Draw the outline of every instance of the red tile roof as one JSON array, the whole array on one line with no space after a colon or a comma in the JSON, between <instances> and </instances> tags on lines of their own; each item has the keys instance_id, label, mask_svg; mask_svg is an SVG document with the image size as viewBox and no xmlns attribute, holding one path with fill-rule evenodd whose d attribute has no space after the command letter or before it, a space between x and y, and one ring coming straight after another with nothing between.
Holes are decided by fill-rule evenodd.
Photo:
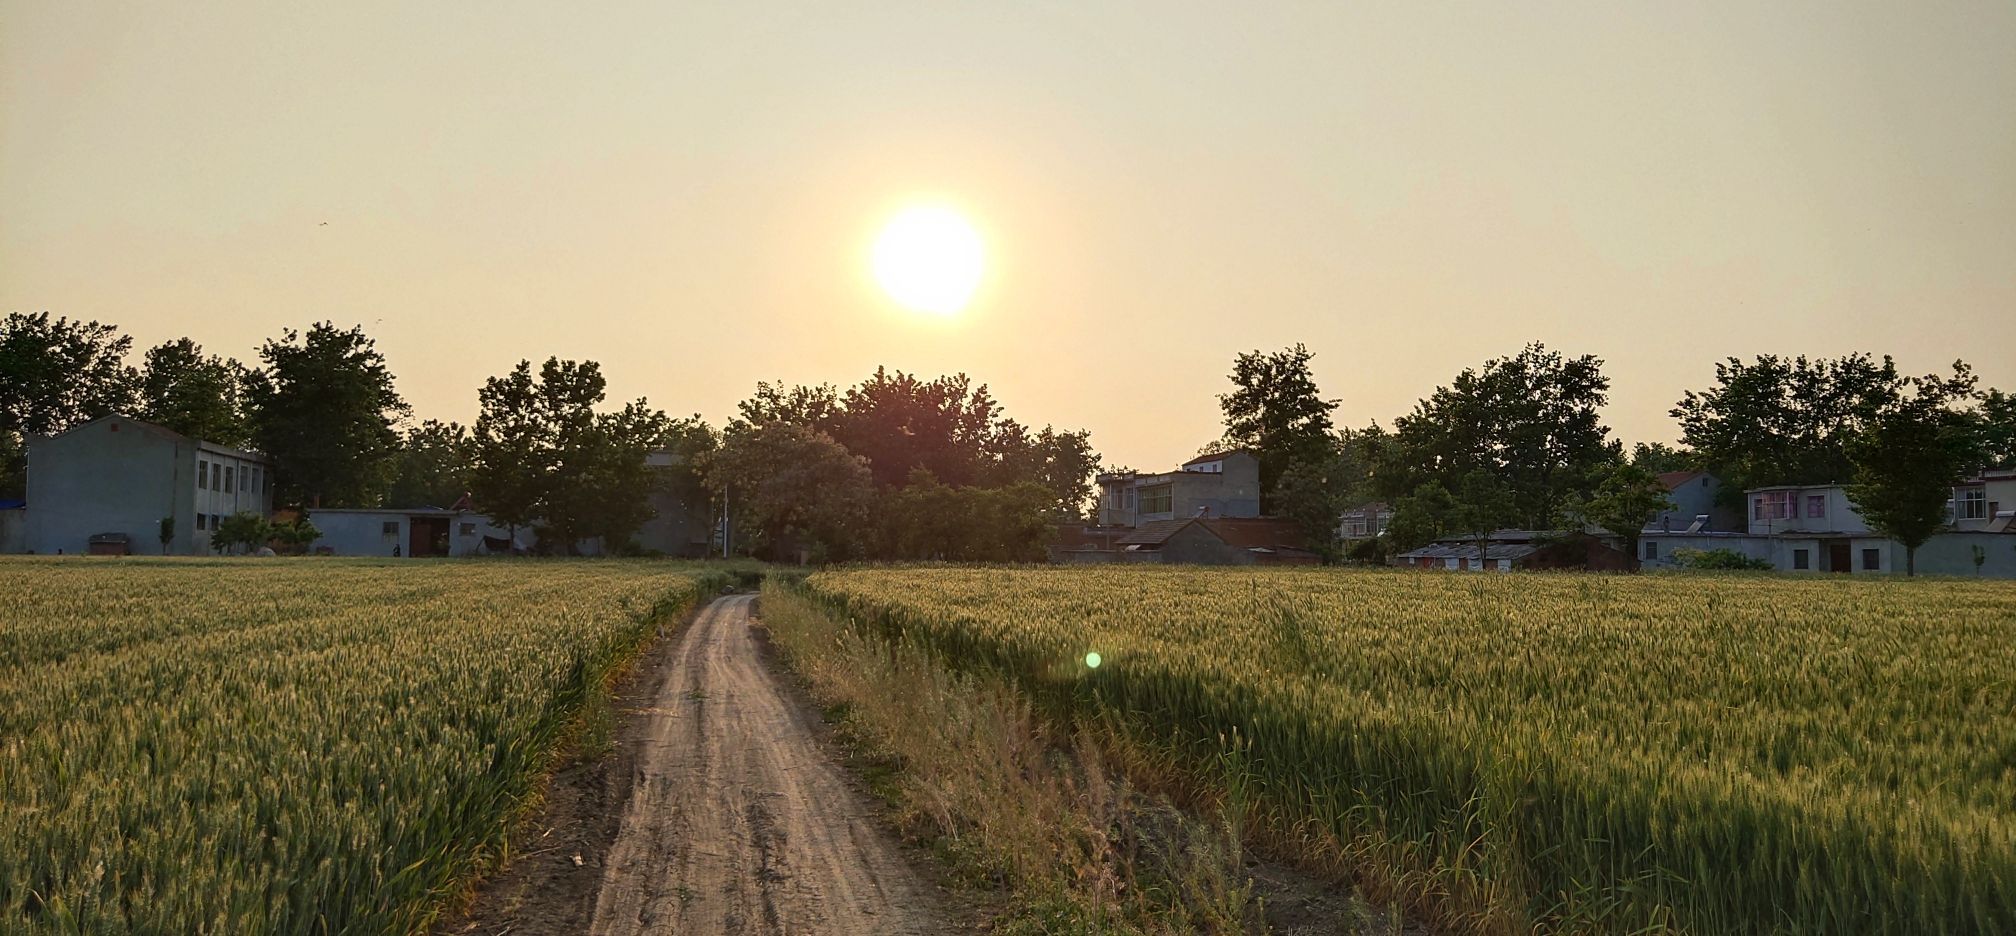
<instances>
[{"instance_id":1,"label":"red tile roof","mask_svg":"<svg viewBox=\"0 0 2016 936\"><path fill-rule=\"evenodd\" d=\"M1214 452L1200 455L1181 464L1185 466L1219 460L1234 454L1250 454L1244 449L1233 449Z\"/></svg>"}]
</instances>

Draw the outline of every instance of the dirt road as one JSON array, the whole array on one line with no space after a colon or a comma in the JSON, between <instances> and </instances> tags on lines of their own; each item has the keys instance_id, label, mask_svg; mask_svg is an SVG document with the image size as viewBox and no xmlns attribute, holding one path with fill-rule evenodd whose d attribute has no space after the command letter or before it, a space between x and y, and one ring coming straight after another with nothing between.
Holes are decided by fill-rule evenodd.
<instances>
[{"instance_id":1,"label":"dirt road","mask_svg":"<svg viewBox=\"0 0 2016 936\"><path fill-rule=\"evenodd\" d=\"M752 934L872 933L882 936L943 932L934 890L918 878L876 823L870 807L818 745L810 715L794 705L762 662L750 631L750 595L717 599L687 629L648 706L631 795L604 867L590 931L598 936L663 933Z\"/></svg>"}]
</instances>

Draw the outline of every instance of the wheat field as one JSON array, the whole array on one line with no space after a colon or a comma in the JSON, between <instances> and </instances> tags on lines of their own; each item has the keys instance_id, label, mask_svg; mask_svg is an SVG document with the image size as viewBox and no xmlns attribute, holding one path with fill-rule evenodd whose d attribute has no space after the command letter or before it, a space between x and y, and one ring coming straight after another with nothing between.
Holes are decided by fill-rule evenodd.
<instances>
[{"instance_id":1,"label":"wheat field","mask_svg":"<svg viewBox=\"0 0 2016 936\"><path fill-rule=\"evenodd\" d=\"M0 902L0 933L370 933L415 931L496 851L584 695L661 620L724 584L724 574L662 563L493 561L408 563L340 560L0 560Z\"/></svg>"},{"instance_id":2,"label":"wheat field","mask_svg":"<svg viewBox=\"0 0 2016 936\"><path fill-rule=\"evenodd\" d=\"M1458 928L1487 932L1585 932L2007 934L2016 928L2016 587L1994 582L1764 576L1473 575L1307 569L1219 570L1132 567L1099 569L862 569L816 573L802 587L860 629L934 648L957 665L999 667L1056 714L1114 720L1139 737L1254 789L1278 827L1319 835Z\"/></svg>"}]
</instances>

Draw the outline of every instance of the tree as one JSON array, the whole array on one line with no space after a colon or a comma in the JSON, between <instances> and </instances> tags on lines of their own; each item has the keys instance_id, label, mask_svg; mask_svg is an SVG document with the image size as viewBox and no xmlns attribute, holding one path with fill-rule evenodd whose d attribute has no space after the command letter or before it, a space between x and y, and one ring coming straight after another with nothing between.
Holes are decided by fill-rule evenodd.
<instances>
[{"instance_id":1,"label":"tree","mask_svg":"<svg viewBox=\"0 0 2016 936\"><path fill-rule=\"evenodd\" d=\"M521 361L507 376L487 378L479 393L479 413L469 446L469 492L473 500L495 524L506 527L513 550L517 548L517 531L534 523L544 510L553 457L549 430L543 419L539 395L528 361Z\"/></svg>"},{"instance_id":2,"label":"tree","mask_svg":"<svg viewBox=\"0 0 2016 936\"><path fill-rule=\"evenodd\" d=\"M1664 473L1695 470L1695 455L1690 451L1660 443L1647 443L1642 442L1634 444L1630 458L1630 464L1655 475Z\"/></svg>"},{"instance_id":3,"label":"tree","mask_svg":"<svg viewBox=\"0 0 2016 936\"><path fill-rule=\"evenodd\" d=\"M249 552L265 544L273 535L272 528L260 514L252 512L239 512L222 519L211 537L212 549L220 553L243 547Z\"/></svg>"},{"instance_id":4,"label":"tree","mask_svg":"<svg viewBox=\"0 0 2016 936\"><path fill-rule=\"evenodd\" d=\"M1367 481L1366 464L1362 457L1366 449L1358 434L1346 429L1337 435L1325 451L1291 463L1278 480L1274 501L1276 515L1294 522L1305 541L1326 563L1340 560L1338 529L1340 515L1362 492Z\"/></svg>"},{"instance_id":5,"label":"tree","mask_svg":"<svg viewBox=\"0 0 2016 936\"><path fill-rule=\"evenodd\" d=\"M1980 440L1965 414L1950 406L1960 384L1934 376L1918 382L1918 393L1875 417L1846 447L1855 478L1845 492L1869 527L1905 546L1907 575L1915 575L1915 551L1947 523L1947 505L1954 484L1980 457Z\"/></svg>"},{"instance_id":6,"label":"tree","mask_svg":"<svg viewBox=\"0 0 2016 936\"><path fill-rule=\"evenodd\" d=\"M16 313L0 320L0 431L17 435L44 435L62 432L80 423L133 408L137 372L123 363L133 339L119 334L114 326L52 317L47 313Z\"/></svg>"},{"instance_id":7,"label":"tree","mask_svg":"<svg viewBox=\"0 0 2016 936\"><path fill-rule=\"evenodd\" d=\"M1458 525L1456 499L1440 481L1429 481L1421 484L1413 491L1395 500L1386 536L1395 552L1402 552L1421 547L1446 535Z\"/></svg>"},{"instance_id":8,"label":"tree","mask_svg":"<svg viewBox=\"0 0 2016 936\"><path fill-rule=\"evenodd\" d=\"M1659 511L1672 508L1672 500L1654 472L1634 463L1616 465L1605 475L1592 496L1581 505L1581 513L1586 520L1612 532L1622 540L1632 569L1639 567L1638 546L1643 528Z\"/></svg>"},{"instance_id":9,"label":"tree","mask_svg":"<svg viewBox=\"0 0 2016 936\"><path fill-rule=\"evenodd\" d=\"M1997 389L1991 389L1981 399L1977 413L1981 454L1987 466L1999 468L2016 468L2016 394L2009 394Z\"/></svg>"},{"instance_id":10,"label":"tree","mask_svg":"<svg viewBox=\"0 0 2016 936\"><path fill-rule=\"evenodd\" d=\"M1015 420L1003 419L993 433L983 453L988 467L980 473L983 483L995 486L1009 486L1024 482L1034 483L1050 492L1049 514L1060 520L1081 520L1086 517L1093 494L1093 477L1099 472L1100 458L1091 447L1089 431L1058 431L1048 425L1033 434Z\"/></svg>"},{"instance_id":11,"label":"tree","mask_svg":"<svg viewBox=\"0 0 2016 936\"><path fill-rule=\"evenodd\" d=\"M538 522L543 544L571 553L582 539L599 538L610 552L626 549L637 529L653 515L649 499L655 479L647 456L670 439L673 422L641 398L612 413L597 412L606 397L606 382L596 361L567 361L549 357L534 379L529 361L521 361L508 376L488 379L478 398L481 408L471 446L471 497L515 538L518 527ZM711 436L702 422L696 429Z\"/></svg>"},{"instance_id":12,"label":"tree","mask_svg":"<svg viewBox=\"0 0 2016 936\"><path fill-rule=\"evenodd\" d=\"M1470 474L1481 471L1501 480L1513 507L1513 522L1534 529L1548 529L1562 522L1562 507L1576 498L1586 498L1605 470L1622 458L1621 445L1611 440L1599 416L1610 385L1594 355L1568 358L1535 342L1513 357L1487 360L1481 369L1467 369L1396 421L1392 432L1375 439L1374 489L1389 500L1404 496L1430 481L1456 492Z\"/></svg>"},{"instance_id":13,"label":"tree","mask_svg":"<svg viewBox=\"0 0 2016 936\"><path fill-rule=\"evenodd\" d=\"M161 518L158 524L158 538L163 555L167 555L175 535L176 527L175 519L172 515Z\"/></svg>"},{"instance_id":14,"label":"tree","mask_svg":"<svg viewBox=\"0 0 2016 936\"><path fill-rule=\"evenodd\" d=\"M248 433L243 407L245 369L236 360L203 353L202 347L186 337L148 349L140 379L140 417L189 437L228 446L241 446L247 441Z\"/></svg>"},{"instance_id":15,"label":"tree","mask_svg":"<svg viewBox=\"0 0 2016 936\"><path fill-rule=\"evenodd\" d=\"M1295 464L1319 464L1329 459L1333 446L1331 413L1339 403L1322 398L1309 364L1314 354L1299 342L1291 348L1269 354L1256 351L1237 355L1230 378L1236 389L1218 397L1224 417L1226 447L1251 449L1259 462L1262 512L1273 513L1281 477Z\"/></svg>"},{"instance_id":16,"label":"tree","mask_svg":"<svg viewBox=\"0 0 2016 936\"><path fill-rule=\"evenodd\" d=\"M1716 387L1700 392L1688 391L1670 413L1681 422L1683 443L1695 450L1706 468L1722 479L1724 497L1740 497L1742 491L1765 485L1825 483L1848 481L1853 471L1847 452L1848 442L1866 430L1881 414L1899 404L1906 383L1888 356L1878 360L1866 354L1851 354L1838 359L1785 358L1762 354L1749 364L1733 357L1716 365Z\"/></svg>"},{"instance_id":17,"label":"tree","mask_svg":"<svg viewBox=\"0 0 2016 936\"><path fill-rule=\"evenodd\" d=\"M770 423L758 426L740 426L728 432L722 445L709 456L704 470L709 488L729 499L739 525L756 533L751 551L776 559L786 558L795 547L818 556L843 557L862 537L875 484L865 461L820 431L786 423Z\"/></svg>"},{"instance_id":18,"label":"tree","mask_svg":"<svg viewBox=\"0 0 2016 936\"><path fill-rule=\"evenodd\" d=\"M270 538L273 542L279 543L282 549L291 554L304 554L322 534L306 514L296 514L291 520L273 523L269 528Z\"/></svg>"},{"instance_id":19,"label":"tree","mask_svg":"<svg viewBox=\"0 0 2016 936\"><path fill-rule=\"evenodd\" d=\"M276 501L287 504L336 507L376 506L385 492L401 439L394 425L410 411L393 387L393 377L376 345L358 326L345 331L322 321L304 333L288 328L281 340L268 340L259 351L265 367L252 373L245 384L254 445L274 461Z\"/></svg>"},{"instance_id":20,"label":"tree","mask_svg":"<svg viewBox=\"0 0 2016 936\"><path fill-rule=\"evenodd\" d=\"M115 326L52 317L47 313L15 313L0 319L0 498L25 495L25 436L57 434L85 421L132 409L138 375L123 363L132 338L119 335Z\"/></svg>"},{"instance_id":21,"label":"tree","mask_svg":"<svg viewBox=\"0 0 2016 936\"><path fill-rule=\"evenodd\" d=\"M427 420L418 426L408 428L393 459L392 476L385 498L386 506L397 508L446 507L453 505L470 491L470 439L468 430L458 423Z\"/></svg>"},{"instance_id":22,"label":"tree","mask_svg":"<svg viewBox=\"0 0 2016 936\"><path fill-rule=\"evenodd\" d=\"M1454 530L1467 533L1475 549L1479 569L1486 568L1490 536L1493 532L1517 521L1519 510L1514 493L1497 475L1482 469L1473 469L1461 478L1453 496L1454 508L1449 519Z\"/></svg>"}]
</instances>

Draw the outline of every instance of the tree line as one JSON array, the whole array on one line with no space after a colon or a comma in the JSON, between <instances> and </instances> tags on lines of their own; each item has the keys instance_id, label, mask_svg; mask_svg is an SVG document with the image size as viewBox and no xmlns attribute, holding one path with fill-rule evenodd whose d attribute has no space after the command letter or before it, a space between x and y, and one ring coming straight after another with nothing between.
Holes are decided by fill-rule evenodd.
<instances>
[{"instance_id":1,"label":"tree line","mask_svg":"<svg viewBox=\"0 0 2016 936\"><path fill-rule=\"evenodd\" d=\"M1983 468L2016 466L2016 396L1982 387L1966 363L1955 361L1950 374L1902 375L1891 358L1855 353L1833 360L1767 355L1718 363L1714 387L1686 392L1670 412L1681 428L1679 446L1639 443L1628 454L1600 419L1611 383L1595 355L1567 356L1535 342L1514 355L1465 369L1386 427L1338 429L1330 417L1338 401L1324 399L1316 387L1306 346L1238 355L1230 378L1236 389L1221 397L1227 434L1206 448L1240 444L1259 453L1265 511L1298 520L1313 543L1330 544L1338 512L1360 502L1381 500L1394 511L1387 536L1357 543L1350 558L1382 563L1389 554L1448 537L1482 536L1499 527L1554 530L1592 524L1617 533L1635 557L1638 531L1669 502L1658 473L1701 469L1722 479L1721 498L1740 508L1744 490L1761 486L1842 483L1869 525L1907 547L1907 558L1945 523L1952 484Z\"/></svg>"},{"instance_id":2,"label":"tree line","mask_svg":"<svg viewBox=\"0 0 2016 936\"><path fill-rule=\"evenodd\" d=\"M610 407L599 363L550 358L536 368L527 360L480 386L475 424L414 419L383 356L362 329L323 322L263 342L252 365L208 352L187 337L160 344L129 365L133 341L111 325L16 312L0 321L0 499L25 492L25 436L55 434L95 418L120 412L208 442L254 449L270 459L276 505L305 508L450 506L465 497L513 538L530 527L549 548L564 551L589 538L620 552L653 515L652 494L663 492L708 514L724 502L742 551L777 558L885 558L1011 561L1040 560L1052 523L1079 516L1099 462L1086 432L1030 427L1006 416L989 391L962 374L931 379L881 369L849 389L761 383L728 425L717 431L698 416L674 419L642 399Z\"/></svg>"},{"instance_id":3,"label":"tree line","mask_svg":"<svg viewBox=\"0 0 2016 936\"><path fill-rule=\"evenodd\" d=\"M595 361L525 361L479 387L476 423L414 421L383 358L363 329L322 322L264 342L249 366L181 338L149 349L131 366L132 341L110 325L15 312L0 321L0 497L21 495L24 435L52 433L118 411L206 440L256 449L273 461L277 503L303 507L446 507L466 495L500 527L539 529L544 543L571 544L594 537L618 550L651 518L654 491L727 515L739 550L772 558L1038 561L1055 523L1087 519L1100 461L1087 432L1033 427L1008 417L987 387L959 374L928 379L881 368L852 388L762 382L718 431L697 416L674 419L640 399L612 407ZM1714 472L1734 506L1747 487L1843 482L1870 524L1913 550L1943 524L1951 484L1980 467L2016 465L2016 396L1981 386L1963 361L1945 375L1903 376L1890 358L1856 353L1832 360L1764 355L1718 363L1713 386L1686 392L1673 408L1681 445L1640 443L1627 452L1599 417L1611 384L1597 356L1567 356L1537 343L1460 372L1389 424L1341 428L1316 382L1307 346L1237 354L1220 402L1224 432L1203 449L1247 448L1260 460L1262 513L1292 519L1326 558L1371 561L1433 540L1509 527L1549 530L1593 524L1619 533L1635 555L1636 531L1668 501L1657 474L1684 469ZM1342 510L1373 499L1392 506L1389 534L1341 552L1334 533Z\"/></svg>"}]
</instances>

